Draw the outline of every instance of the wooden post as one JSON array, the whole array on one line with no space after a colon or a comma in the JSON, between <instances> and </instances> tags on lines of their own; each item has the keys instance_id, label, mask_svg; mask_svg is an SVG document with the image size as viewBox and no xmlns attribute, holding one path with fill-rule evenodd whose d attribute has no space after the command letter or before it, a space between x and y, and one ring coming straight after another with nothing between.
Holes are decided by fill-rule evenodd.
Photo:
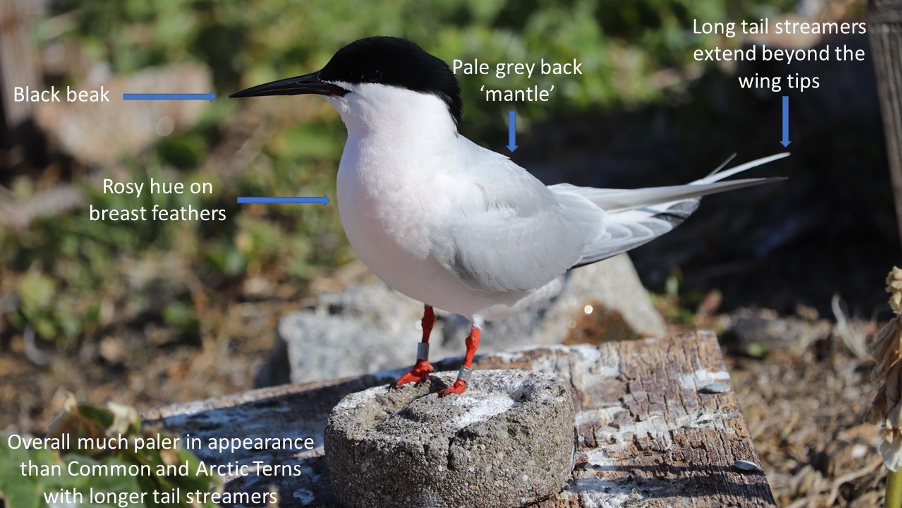
<instances>
[{"instance_id":1,"label":"wooden post","mask_svg":"<svg viewBox=\"0 0 902 508\"><path fill-rule=\"evenodd\" d=\"M14 102L13 90L17 86L41 89L40 69L34 49L30 43L28 32L42 3L29 0L0 0L0 131L2 135L0 144L6 145L12 141L14 131L30 120L33 112L33 102Z\"/></svg>"},{"instance_id":2,"label":"wooden post","mask_svg":"<svg viewBox=\"0 0 902 508\"><path fill-rule=\"evenodd\" d=\"M560 376L570 387L576 415L575 455L572 475L564 490L533 508L586 508L598 506L628 506L709 508L717 506L770 507L776 506L726 370L715 334L702 331L663 338L604 343L600 345L552 346L478 356L473 365L480 369L522 369ZM386 386L404 372L400 370L305 385L288 385L153 410L143 416L153 424L161 423L168 431L197 439L193 452L208 464L223 464L235 461L297 466L304 474L280 477L251 475L233 478L224 488L231 492L265 492L275 488L281 495L280 507L337 506L322 445L324 425L331 410L345 395L378 385ZM251 449L223 452L209 448L210 441L235 438L312 438L314 450ZM435 370L457 373L461 358L434 362Z\"/></svg>"},{"instance_id":3,"label":"wooden post","mask_svg":"<svg viewBox=\"0 0 902 508\"><path fill-rule=\"evenodd\" d=\"M902 238L902 0L869 0L868 19L868 31L872 49L872 56L877 77L878 90L881 101L886 140L898 223L900 230L900 238Z\"/></svg>"}]
</instances>

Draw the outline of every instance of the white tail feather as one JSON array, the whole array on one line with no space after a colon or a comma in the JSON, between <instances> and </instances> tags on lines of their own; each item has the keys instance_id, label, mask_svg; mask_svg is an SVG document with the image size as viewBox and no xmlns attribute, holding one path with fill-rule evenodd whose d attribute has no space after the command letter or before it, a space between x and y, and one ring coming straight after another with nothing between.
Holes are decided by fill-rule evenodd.
<instances>
[{"instance_id":1,"label":"white tail feather","mask_svg":"<svg viewBox=\"0 0 902 508\"><path fill-rule=\"evenodd\" d=\"M752 161L746 163L722 172L715 171L715 172L701 179L695 181L690 184L700 184L717 182L734 175L745 171L789 156L790 152L783 152L785 153L776 154ZM735 155L728 160L729 162Z\"/></svg>"},{"instance_id":2,"label":"white tail feather","mask_svg":"<svg viewBox=\"0 0 902 508\"><path fill-rule=\"evenodd\" d=\"M783 179L784 178L766 178L744 179L721 182L723 179L753 168L789 156L788 152L755 160L725 171L713 173L706 177L684 185L629 189L600 189L585 187L578 187L567 184L554 185L549 187L556 192L576 194L582 196L609 213L615 213L688 199L699 198L708 195L766 183Z\"/></svg>"},{"instance_id":3,"label":"white tail feather","mask_svg":"<svg viewBox=\"0 0 902 508\"><path fill-rule=\"evenodd\" d=\"M585 246L582 258L575 266L581 266L599 261L642 245L668 232L679 225L695 211L699 203L698 198L707 195L775 181L784 178L762 178L725 181L720 180L789 155L784 153L749 162L723 172L719 172L731 158L706 177L686 185L626 190L577 187L566 184L551 186L552 190L562 195L573 194L583 197L609 213L604 234L596 241Z\"/></svg>"}]
</instances>

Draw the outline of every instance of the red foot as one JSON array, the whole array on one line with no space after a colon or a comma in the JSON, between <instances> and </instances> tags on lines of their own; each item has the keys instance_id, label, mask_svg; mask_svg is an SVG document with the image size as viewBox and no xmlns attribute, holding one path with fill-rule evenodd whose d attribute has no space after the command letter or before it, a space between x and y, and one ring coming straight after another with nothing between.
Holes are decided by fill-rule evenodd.
<instances>
[{"instance_id":1,"label":"red foot","mask_svg":"<svg viewBox=\"0 0 902 508\"><path fill-rule=\"evenodd\" d=\"M466 382L460 379L457 379L454 384L450 387L443 389L438 392L438 396L442 397L446 396L450 394L462 394L466 390L467 384Z\"/></svg>"},{"instance_id":2,"label":"red foot","mask_svg":"<svg viewBox=\"0 0 902 508\"><path fill-rule=\"evenodd\" d=\"M409 372L405 374L392 385L396 388L405 384L413 382L423 382L429 380L429 374L433 372L434 370L433 366L426 360L419 359Z\"/></svg>"}]
</instances>

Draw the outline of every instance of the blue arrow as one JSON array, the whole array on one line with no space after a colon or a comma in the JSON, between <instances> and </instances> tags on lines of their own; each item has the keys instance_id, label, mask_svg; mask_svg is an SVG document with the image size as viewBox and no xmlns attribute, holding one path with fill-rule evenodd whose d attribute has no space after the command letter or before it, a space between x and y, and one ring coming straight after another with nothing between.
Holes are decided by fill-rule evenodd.
<instances>
[{"instance_id":1,"label":"blue arrow","mask_svg":"<svg viewBox=\"0 0 902 508\"><path fill-rule=\"evenodd\" d=\"M516 112L512 109L509 113L509 141L507 147L512 154L517 148L516 141Z\"/></svg>"},{"instance_id":2,"label":"blue arrow","mask_svg":"<svg viewBox=\"0 0 902 508\"><path fill-rule=\"evenodd\" d=\"M330 200L325 194L321 197L237 197L237 203L241 204L256 203L272 204L273 203L321 203L324 207Z\"/></svg>"},{"instance_id":3,"label":"blue arrow","mask_svg":"<svg viewBox=\"0 0 902 508\"><path fill-rule=\"evenodd\" d=\"M789 120L788 116L789 110L789 96L782 96L782 141L779 142L785 147L789 147L787 146L792 142L788 139L789 137Z\"/></svg>"},{"instance_id":4,"label":"blue arrow","mask_svg":"<svg viewBox=\"0 0 902 508\"><path fill-rule=\"evenodd\" d=\"M212 92L202 94L200 93L123 93L123 100L209 100L211 103L217 96Z\"/></svg>"}]
</instances>

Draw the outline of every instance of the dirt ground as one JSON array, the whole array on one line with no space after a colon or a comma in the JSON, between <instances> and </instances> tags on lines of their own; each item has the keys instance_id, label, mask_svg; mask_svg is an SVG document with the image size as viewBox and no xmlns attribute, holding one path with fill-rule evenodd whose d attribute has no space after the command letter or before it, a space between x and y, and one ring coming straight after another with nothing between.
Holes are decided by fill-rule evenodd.
<instances>
[{"instance_id":1,"label":"dirt ground","mask_svg":"<svg viewBox=\"0 0 902 508\"><path fill-rule=\"evenodd\" d=\"M825 321L806 322L801 334L771 346L768 355L761 359L731 354L726 354L726 362L775 498L780 507L872 507L881 505L885 472L875 446L878 438L877 427L864 422L864 416L870 406L876 387L870 383L870 372L875 363L864 352L864 344L877 329L872 323L855 322L844 328Z\"/></svg>"},{"instance_id":2,"label":"dirt ground","mask_svg":"<svg viewBox=\"0 0 902 508\"><path fill-rule=\"evenodd\" d=\"M863 351L864 344L878 328L873 322L855 321L838 326L808 311L802 316L777 316L774 312L756 311L756 315L773 321L777 330L786 329L793 335L772 337L763 356L752 356L727 333L724 340L727 364L778 505L786 507L822 506L877 507L882 500L883 468L875 449L876 427L862 422L875 388L868 380L873 363ZM271 346L278 317L298 304L289 299L230 304L218 313L218 320L202 335L212 338L193 344L180 341L168 331L149 324L142 330L130 330L85 346L71 354L36 352L17 336L0 355L0 431L41 433L61 406L66 391L74 392L79 399L100 404L110 400L133 405L140 409L238 392L252 387L253 378ZM697 325L729 329L737 313L705 319Z\"/></svg>"}]
</instances>

